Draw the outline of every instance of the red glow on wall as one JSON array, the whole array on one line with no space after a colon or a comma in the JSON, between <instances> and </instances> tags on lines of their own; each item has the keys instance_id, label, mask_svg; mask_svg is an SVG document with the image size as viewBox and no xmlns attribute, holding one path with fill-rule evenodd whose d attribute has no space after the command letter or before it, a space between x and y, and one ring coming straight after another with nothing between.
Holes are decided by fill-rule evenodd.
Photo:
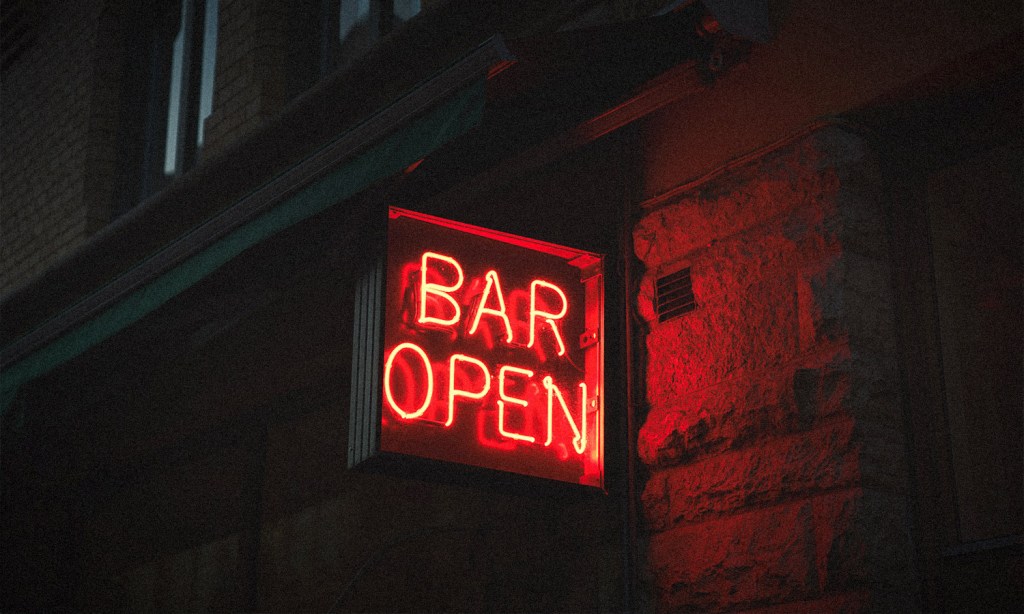
<instances>
[{"instance_id":1,"label":"red glow on wall","mask_svg":"<svg viewBox=\"0 0 1024 614\"><path fill-rule=\"evenodd\" d=\"M389 219L384 311L383 400L380 447L382 451L452 462L603 488L603 275L601 258L594 254L393 208Z\"/></svg>"}]
</instances>

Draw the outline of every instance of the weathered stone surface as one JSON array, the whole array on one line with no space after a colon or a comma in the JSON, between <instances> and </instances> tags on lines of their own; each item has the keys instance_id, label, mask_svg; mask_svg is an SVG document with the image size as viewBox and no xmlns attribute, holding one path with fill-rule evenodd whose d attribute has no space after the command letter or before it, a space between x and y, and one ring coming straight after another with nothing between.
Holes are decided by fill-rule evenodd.
<instances>
[{"instance_id":1,"label":"weathered stone surface","mask_svg":"<svg viewBox=\"0 0 1024 614\"><path fill-rule=\"evenodd\" d=\"M734 614L802 614L827 612L833 614L851 614L863 612L870 601L870 595L865 591L853 591L826 595L817 599L780 604L739 611Z\"/></svg>"},{"instance_id":2,"label":"weathered stone surface","mask_svg":"<svg viewBox=\"0 0 1024 614\"><path fill-rule=\"evenodd\" d=\"M832 342L839 339L850 339L852 346L876 352L879 357L895 356L895 329L891 270L886 263L852 253L845 253L831 261L814 263L799 270L797 274L797 290L799 310L800 348L811 351L816 344Z\"/></svg>"},{"instance_id":3,"label":"weathered stone surface","mask_svg":"<svg viewBox=\"0 0 1024 614\"><path fill-rule=\"evenodd\" d=\"M827 415L840 410L851 389L851 377L849 372L836 369L814 368L796 368L793 374L792 381L792 388L798 414L806 419L819 415Z\"/></svg>"},{"instance_id":4,"label":"weathered stone surface","mask_svg":"<svg viewBox=\"0 0 1024 614\"><path fill-rule=\"evenodd\" d=\"M647 268L637 296L638 313L648 322L646 380L647 417L638 434L638 456L652 471L641 501L651 529L651 562L660 606L667 611L733 611L744 608L775 608L764 611L881 611L913 605L903 497L907 481L898 388L892 282L876 162L862 138L839 129L826 129L716 180L647 215L634 229L634 249ZM698 310L659 324L656 313L655 280L688 265Z\"/></svg>"},{"instance_id":5,"label":"weathered stone surface","mask_svg":"<svg viewBox=\"0 0 1024 614\"><path fill-rule=\"evenodd\" d=\"M634 252L648 268L657 268L673 261L686 254L706 246L714 239L733 235L762 224L785 211L806 204L813 205L823 197L829 200L838 191L840 182L834 168L839 159L822 149L813 139L807 139L786 150L768 156L683 196L677 202L653 212L638 223L634 230ZM851 141L850 147L863 151L863 145ZM849 151L842 156L858 156ZM665 241L668 236L674 237L675 241Z\"/></svg>"},{"instance_id":6,"label":"weathered stone surface","mask_svg":"<svg viewBox=\"0 0 1024 614\"><path fill-rule=\"evenodd\" d=\"M746 373L751 373L791 360L798 352L798 310L795 289L798 255L792 242L777 233L762 239L732 238L697 254L691 265L691 276L698 309L684 316L652 326L646 340L650 358L648 372L648 396L654 403ZM641 311L653 316L653 278L646 281L649 295L640 297Z\"/></svg>"},{"instance_id":7,"label":"weathered stone surface","mask_svg":"<svg viewBox=\"0 0 1024 614\"><path fill-rule=\"evenodd\" d=\"M665 392L675 394L721 380L725 377L779 363L803 353L815 351L818 345L849 340L854 347L886 357L895 355L891 271L885 263L852 253L842 253L836 240L817 233L821 227L791 226L794 217L805 212L797 209L787 218L757 229L758 234L730 237L687 256L698 309L684 317L656 324L654 287L657 277L653 272L643 278L637 303L640 314L652 324L646 341L652 356L673 356L672 362L652 361L653 366L677 371L669 380L657 371L648 374L651 397L656 399ZM659 386L666 383L672 386L665 391Z\"/></svg>"},{"instance_id":8,"label":"weathered stone surface","mask_svg":"<svg viewBox=\"0 0 1024 614\"><path fill-rule=\"evenodd\" d=\"M818 593L818 566L815 560L815 535L811 504L793 503L693 525L684 525L653 536L650 547L650 556L660 612L718 611L729 607L740 607L802 599Z\"/></svg>"},{"instance_id":9,"label":"weathered stone surface","mask_svg":"<svg viewBox=\"0 0 1024 614\"><path fill-rule=\"evenodd\" d=\"M910 554L903 498L860 488L825 492L809 499L756 510L697 524L685 524L655 535L651 541L651 568L662 612L716 611L761 608L790 602L792 609L766 609L770 612L813 611L795 606L799 604L821 604L824 611L883 611L913 610L917 598L911 589L913 570L908 563Z\"/></svg>"},{"instance_id":10,"label":"weathered stone surface","mask_svg":"<svg viewBox=\"0 0 1024 614\"><path fill-rule=\"evenodd\" d=\"M821 580L823 590L834 591L868 588L872 597L868 609L872 611L914 610L917 600L911 556L911 543L906 520L907 514L905 498L897 495L859 488L816 498L812 501L813 509L818 576Z\"/></svg>"},{"instance_id":11,"label":"weathered stone surface","mask_svg":"<svg viewBox=\"0 0 1024 614\"><path fill-rule=\"evenodd\" d=\"M894 396L885 394L891 389L891 384L881 381L859 362L852 359L844 344L823 348L819 354L804 357L798 361L742 378L732 379L689 393L651 403L651 410L638 435L638 450L641 460L650 467L678 464L696 456L744 446L753 440L808 429L817 421L841 412L860 414L853 411L852 403L865 404L876 399L876 412L893 424L897 415Z\"/></svg>"},{"instance_id":12,"label":"weathered stone surface","mask_svg":"<svg viewBox=\"0 0 1024 614\"><path fill-rule=\"evenodd\" d=\"M650 269L641 282L637 303L639 313L652 325L646 341L651 355L660 357L651 363L677 372L669 381L654 373L648 378L652 400L664 393L676 394L767 366L780 364L821 344L846 340L851 333L870 341L881 330L889 331L883 338L891 339L891 295L889 270L873 260L843 253L836 232L825 228L838 217L831 205L801 206L760 226L736 235L717 239L696 251L681 256L665 267ZM663 323L657 323L655 282L659 276L688 264L698 310ZM677 246L684 240L668 232L663 241ZM661 391L659 384L670 382L672 387ZM663 357L673 355L673 364L666 364Z\"/></svg>"},{"instance_id":13,"label":"weathered stone surface","mask_svg":"<svg viewBox=\"0 0 1024 614\"><path fill-rule=\"evenodd\" d=\"M895 370L887 358L851 351L847 344L824 348L818 356L805 358L793 372L793 393L799 414L810 418L828 416L841 412L862 421L898 430L902 428L902 418L897 399Z\"/></svg>"},{"instance_id":14,"label":"weathered stone surface","mask_svg":"<svg viewBox=\"0 0 1024 614\"><path fill-rule=\"evenodd\" d=\"M856 485L860 479L858 458L861 448L855 437L853 423L850 419L840 419L809 432L776 439L764 444L718 455L696 462L655 473L648 482L642 498L651 525L658 531L679 523L691 523L705 518L754 506L769 504L825 490Z\"/></svg>"},{"instance_id":15,"label":"weathered stone surface","mask_svg":"<svg viewBox=\"0 0 1024 614\"><path fill-rule=\"evenodd\" d=\"M700 453L718 451L738 446L756 437L799 428L801 421L784 375L769 374L769 376L739 380L731 380L653 405L638 435L638 450L641 461L650 466L663 466L681 463Z\"/></svg>"},{"instance_id":16,"label":"weathered stone surface","mask_svg":"<svg viewBox=\"0 0 1024 614\"><path fill-rule=\"evenodd\" d=\"M886 236L878 231L884 221L880 204L880 183L878 166L874 155L863 138L842 129L833 127L823 129L788 147L765 156L680 196L676 201L649 214L635 226L633 234L635 255L651 270L664 266L717 240L763 224L782 213L802 207L825 214L839 209L843 216L831 219L822 229L827 234L836 234L845 248L864 255L882 257L886 252ZM674 237L675 241L665 241L666 235Z\"/></svg>"}]
</instances>

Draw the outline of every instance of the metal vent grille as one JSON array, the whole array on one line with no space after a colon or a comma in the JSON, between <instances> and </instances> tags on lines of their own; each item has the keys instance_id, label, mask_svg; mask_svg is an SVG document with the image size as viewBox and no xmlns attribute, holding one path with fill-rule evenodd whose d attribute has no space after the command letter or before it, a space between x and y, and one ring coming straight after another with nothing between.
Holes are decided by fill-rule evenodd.
<instances>
[{"instance_id":1,"label":"metal vent grille","mask_svg":"<svg viewBox=\"0 0 1024 614\"><path fill-rule=\"evenodd\" d=\"M659 323L692 311L696 308L692 287L690 269L689 267L659 278L656 282L656 309Z\"/></svg>"}]
</instances>

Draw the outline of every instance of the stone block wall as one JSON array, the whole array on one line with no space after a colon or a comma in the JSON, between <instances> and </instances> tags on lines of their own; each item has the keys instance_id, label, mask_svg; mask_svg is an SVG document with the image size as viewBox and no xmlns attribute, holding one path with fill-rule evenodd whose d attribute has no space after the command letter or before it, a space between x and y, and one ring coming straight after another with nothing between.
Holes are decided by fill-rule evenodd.
<instances>
[{"instance_id":1,"label":"stone block wall","mask_svg":"<svg viewBox=\"0 0 1024 614\"><path fill-rule=\"evenodd\" d=\"M872 611L916 606L908 521L906 455L898 394L893 301L885 219L879 196L878 173L870 148L862 138L839 127L825 127L684 193L666 195L642 217L633 230L634 249L645 268L636 305L647 325L645 366L646 412L638 437L638 454L649 475L641 499L649 534L649 571L659 611ZM659 324L656 312L655 280L689 265L697 310Z\"/></svg>"}]
</instances>

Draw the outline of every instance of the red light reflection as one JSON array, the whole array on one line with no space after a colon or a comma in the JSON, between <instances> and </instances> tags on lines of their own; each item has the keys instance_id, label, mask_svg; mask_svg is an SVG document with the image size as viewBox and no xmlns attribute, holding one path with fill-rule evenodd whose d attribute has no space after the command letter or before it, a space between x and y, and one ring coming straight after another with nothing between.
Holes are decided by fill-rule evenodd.
<instances>
[{"instance_id":1,"label":"red light reflection","mask_svg":"<svg viewBox=\"0 0 1024 614\"><path fill-rule=\"evenodd\" d=\"M486 282L472 325L469 330L470 335L475 334L480 323L481 315L486 314L499 317L502 320L506 330L506 343L511 343L513 339L513 333L511 324L506 310L504 298L501 288L500 281L497 272L492 269L485 274ZM494 292L498 303L498 309L489 308L486 306L492 290Z\"/></svg>"},{"instance_id":2,"label":"red light reflection","mask_svg":"<svg viewBox=\"0 0 1024 614\"><path fill-rule=\"evenodd\" d=\"M491 382L491 377L486 365L478 359L462 354L453 354L450 359L449 365L448 416L444 426L450 427L454 420L454 409L456 396L471 399L483 399L490 390ZM484 384L478 392L456 387L457 362L467 363L476 367L483 375Z\"/></svg>"}]
</instances>

